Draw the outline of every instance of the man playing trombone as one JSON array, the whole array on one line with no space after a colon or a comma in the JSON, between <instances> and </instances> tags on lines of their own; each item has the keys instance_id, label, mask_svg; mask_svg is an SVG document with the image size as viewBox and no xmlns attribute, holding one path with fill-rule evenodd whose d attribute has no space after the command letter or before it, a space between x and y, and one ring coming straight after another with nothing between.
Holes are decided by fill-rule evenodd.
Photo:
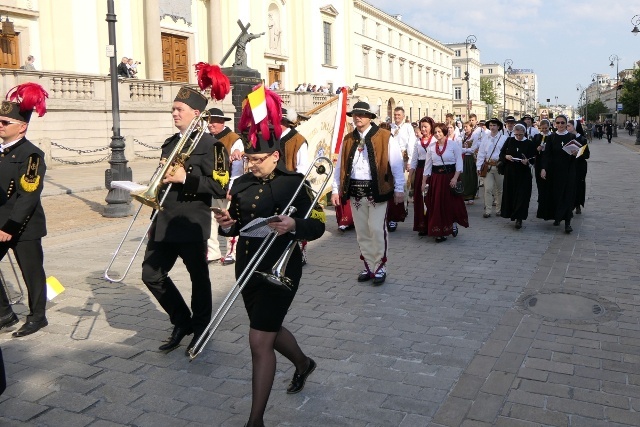
<instances>
[{"instance_id":1,"label":"man playing trombone","mask_svg":"<svg viewBox=\"0 0 640 427\"><path fill-rule=\"evenodd\" d=\"M229 161L225 147L210 134L204 133L199 141L188 139L183 150L187 150L192 144L198 144L183 165L179 163L166 174L162 182L171 186L160 211L152 224L142 267L142 280L167 313L174 328L170 338L158 349L168 352L178 347L185 336L195 334L190 346L194 344L207 325L212 315L212 296L207 257L207 240L210 235L212 197L225 198L229 177L228 167ZM179 142L194 120L199 120L200 113L205 111L208 100L201 92L182 86L173 102L172 117L179 132L167 139L162 146L162 162L176 160L167 158ZM182 259L189 273L192 284L191 310L168 274L179 257ZM160 193L166 192L166 185ZM206 126L206 122L199 125Z\"/></svg>"}]
</instances>

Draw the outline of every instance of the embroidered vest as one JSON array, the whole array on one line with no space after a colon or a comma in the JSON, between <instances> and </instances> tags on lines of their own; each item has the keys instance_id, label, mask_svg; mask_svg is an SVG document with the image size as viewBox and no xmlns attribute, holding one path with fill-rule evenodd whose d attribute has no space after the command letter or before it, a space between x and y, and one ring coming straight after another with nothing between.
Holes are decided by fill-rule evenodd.
<instances>
[{"instance_id":1,"label":"embroidered vest","mask_svg":"<svg viewBox=\"0 0 640 427\"><path fill-rule=\"evenodd\" d=\"M388 151L390 134L389 130L381 129L376 125L372 123L372 128L366 136L364 142L367 148L368 158L372 180L372 186L373 200L376 202L383 202L388 200L393 196L394 190L394 180L389 162L389 153ZM343 141L341 164L342 165L340 178L342 197L344 203L349 197L350 178L352 167L360 138L359 131L355 130L347 135L346 135Z\"/></svg>"},{"instance_id":2,"label":"embroidered vest","mask_svg":"<svg viewBox=\"0 0 640 427\"><path fill-rule=\"evenodd\" d=\"M231 149L233 145L240 137L240 136L232 131L228 127L224 127L226 128L218 134L213 136L217 139L226 147L229 156L231 153Z\"/></svg>"},{"instance_id":3,"label":"embroidered vest","mask_svg":"<svg viewBox=\"0 0 640 427\"><path fill-rule=\"evenodd\" d=\"M303 136L294 129L291 129L289 133L284 137L280 141L280 150L284 156L283 160L286 168L291 171L296 171L297 163L297 155L298 151L303 144L307 142Z\"/></svg>"}]
</instances>

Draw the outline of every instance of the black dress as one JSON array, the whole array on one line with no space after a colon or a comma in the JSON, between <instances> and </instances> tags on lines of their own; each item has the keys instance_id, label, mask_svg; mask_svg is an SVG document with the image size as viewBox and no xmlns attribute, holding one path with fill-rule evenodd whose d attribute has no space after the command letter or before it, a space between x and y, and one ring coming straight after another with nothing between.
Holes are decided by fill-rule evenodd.
<instances>
[{"instance_id":1,"label":"black dress","mask_svg":"<svg viewBox=\"0 0 640 427\"><path fill-rule=\"evenodd\" d=\"M542 167L546 172L547 191L544 200L541 199L538 210L537 217L546 220L552 220L556 221L569 220L572 218L572 211L575 205L576 191L576 158L566 153L563 149L564 145L573 139L576 135L568 133L561 135L555 133L546 138L546 143L542 158Z\"/></svg>"},{"instance_id":2,"label":"black dress","mask_svg":"<svg viewBox=\"0 0 640 427\"><path fill-rule=\"evenodd\" d=\"M576 190L575 207L584 206L586 198L586 178L588 166L587 164L587 160L590 156L588 141L581 135L575 139L583 145L587 145L583 154L576 159L576 182L577 186Z\"/></svg>"},{"instance_id":3,"label":"black dress","mask_svg":"<svg viewBox=\"0 0 640 427\"><path fill-rule=\"evenodd\" d=\"M528 216L528 212L532 189L532 178L530 166L519 161L510 161L505 158L510 154L513 158L526 159L530 162L535 162L536 150L534 143L528 139L520 141L514 138L509 138L500 151L500 159L505 165L501 211L501 217L513 220L526 220Z\"/></svg>"},{"instance_id":4,"label":"black dress","mask_svg":"<svg viewBox=\"0 0 640 427\"><path fill-rule=\"evenodd\" d=\"M264 238L242 236L239 231L253 219L282 214L302 180L303 175L286 169L281 160L273 174L265 179L261 179L248 172L235 180L231 190L232 199L229 210L230 217L238 221L228 230L219 229L219 234L226 236L239 236L237 250L236 277L240 276L262 243ZM242 292L243 299L250 321L250 327L259 331L278 332L296 293L302 273L302 254L299 245L295 245L284 274L292 281L293 290L289 290L269 284L259 275L254 274ZM325 228L325 217L321 207L316 206L308 219L302 219L311 206L312 198L303 188L292 203L297 209L292 216L296 223L295 234L287 233L277 238L258 266L257 271L270 272L275 263L285 250L288 243L293 240L315 240L323 235Z\"/></svg>"}]
</instances>

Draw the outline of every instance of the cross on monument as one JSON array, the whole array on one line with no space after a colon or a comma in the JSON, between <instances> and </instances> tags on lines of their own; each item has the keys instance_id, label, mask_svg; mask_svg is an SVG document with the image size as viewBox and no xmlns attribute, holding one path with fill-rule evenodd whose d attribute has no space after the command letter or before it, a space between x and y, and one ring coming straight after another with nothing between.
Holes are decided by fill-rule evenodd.
<instances>
[{"instance_id":1,"label":"cross on monument","mask_svg":"<svg viewBox=\"0 0 640 427\"><path fill-rule=\"evenodd\" d=\"M246 45L252 40L264 35L265 33L256 34L248 33L248 30L251 24L249 22L245 27L240 19L236 22L242 31L220 62L222 66L226 60L234 49L236 49L235 61L233 65L235 67L247 67Z\"/></svg>"}]
</instances>

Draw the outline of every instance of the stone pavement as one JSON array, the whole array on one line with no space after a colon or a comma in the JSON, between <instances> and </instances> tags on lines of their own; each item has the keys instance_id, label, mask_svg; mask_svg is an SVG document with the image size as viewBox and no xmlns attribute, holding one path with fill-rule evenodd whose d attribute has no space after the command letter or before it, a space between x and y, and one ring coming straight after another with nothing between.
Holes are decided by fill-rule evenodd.
<instances>
[{"instance_id":1,"label":"stone pavement","mask_svg":"<svg viewBox=\"0 0 640 427\"><path fill-rule=\"evenodd\" d=\"M379 289L356 282L355 276L361 267L354 232L339 233L330 210L326 235L311 244L302 283L285 323L296 335L303 349L319 363L300 395L287 396L284 391L295 369L281 356L266 416L267 426L556 426L640 425L640 328L638 302L637 222L638 215L636 183L640 156L622 145L595 141L589 163L588 198L583 215L575 218L573 235L535 218L535 202L523 229L517 232L508 220L482 217L481 202L469 208L471 227L441 245L415 235L408 221L390 236L389 278ZM156 350L171 329L167 318L141 282L139 261L123 284L109 284L102 279L103 270L130 219L104 219L98 214L106 191L83 191L102 187L103 170L82 174L61 166L54 185L65 194L44 197L51 233L44 241L47 273L58 278L68 289L49 304L49 327L26 339L13 339L5 331L0 336L10 386L0 398L0 426L243 426L249 412L251 365L247 339L248 323L241 302L237 302L202 355L189 364L182 347L166 356ZM592 298L602 310L596 318L567 321L545 318L524 308L537 309L527 296L555 292ZM212 264L215 308L231 287L233 269ZM180 264L171 275L183 292L190 293L186 272ZM16 310L23 318L25 307L17 304ZM129 239L128 244L138 241L140 234ZM155 166L148 161L148 177Z\"/></svg>"}]
</instances>

